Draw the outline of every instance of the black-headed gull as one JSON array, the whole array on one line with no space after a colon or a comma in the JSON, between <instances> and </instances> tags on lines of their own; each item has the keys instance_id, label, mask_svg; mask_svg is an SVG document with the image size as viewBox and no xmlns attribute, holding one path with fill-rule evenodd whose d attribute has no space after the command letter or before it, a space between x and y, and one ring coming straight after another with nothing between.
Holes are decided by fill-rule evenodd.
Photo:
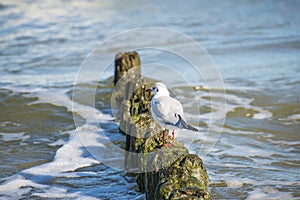
<instances>
[{"instance_id":1,"label":"black-headed gull","mask_svg":"<svg viewBox=\"0 0 300 200\"><path fill-rule=\"evenodd\" d=\"M161 82L157 82L147 91L151 91L150 90L154 93L154 96L151 101L151 112L152 116L154 119L160 126L163 130L163 146L167 146L166 142L165 129L173 130L172 131L172 135L173 145L174 143L174 129L186 129L194 131L198 131L199 130L195 128L187 123L184 116L182 104L177 100L171 97L170 96L168 89L165 84Z\"/></svg>"}]
</instances>

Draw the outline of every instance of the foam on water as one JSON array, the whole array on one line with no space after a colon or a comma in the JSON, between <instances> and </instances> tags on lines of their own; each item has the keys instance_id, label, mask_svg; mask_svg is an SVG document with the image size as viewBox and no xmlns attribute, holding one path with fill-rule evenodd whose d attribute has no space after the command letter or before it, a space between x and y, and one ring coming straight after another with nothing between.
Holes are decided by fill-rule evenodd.
<instances>
[{"instance_id":1,"label":"foam on water","mask_svg":"<svg viewBox=\"0 0 300 200\"><path fill-rule=\"evenodd\" d=\"M6 199L20 199L21 197L29 192L30 192L31 188L29 187L36 188L47 188L47 186L40 184L38 184L32 181L27 179L21 175L17 175L19 174L12 176L4 180L6 182L2 183L4 182L1 183L0 192L1 198L3 197Z\"/></svg>"},{"instance_id":2,"label":"foam on water","mask_svg":"<svg viewBox=\"0 0 300 200\"><path fill-rule=\"evenodd\" d=\"M79 178L90 176L92 177L97 176L97 172L91 171L78 172L77 170L86 167L101 163L101 162L118 165L123 162L123 158L122 151L114 146L109 146L112 140L119 141L123 140L123 136L116 134L112 137L108 139L107 134L102 134L105 130L101 129L98 124L100 122L104 124L109 124L113 123L113 118L109 115L103 113L90 106L83 105L72 101L66 94L68 89L36 89L28 91L39 97L38 101L31 103L48 103L59 106L63 106L85 118L86 122L75 130L66 132L70 135L68 141L59 140L48 145L63 145L56 153L53 161L42 165L37 166L24 170L17 175L4 179L1 185L0 193L7 198L14 198L21 197L33 190L29 188L39 188L39 192L33 192L31 195L44 198L95 198L76 191L69 191L65 188L61 188L47 184L56 178ZM283 154L277 150L283 145L289 146L296 145L300 142L294 141L290 142L284 141L273 141L272 134L263 132L229 128L216 125L211 119L212 112L218 113L222 111L222 106L220 101L210 101L204 97L208 94L201 91L200 95L202 106L211 104L214 110L206 114L196 115L187 112L187 119L194 119L198 118L206 122L212 123L209 135L206 128L200 128L200 133L196 133L189 131L184 131L184 135L179 131L175 133L176 139L185 143L191 152L200 155L209 168L208 172L213 183L223 177L226 187L241 190L244 186L251 185L254 187L261 187L272 184L286 184L291 188L295 183L278 182L271 181L258 183L254 180L242 178L238 178L236 174L245 169L251 169L251 171L267 170L276 172L278 168L272 164L278 160L274 155ZM253 99L233 94L226 94L226 113L235 112L237 107L256 112L253 116L242 113L245 117L258 120L271 119L272 113L265 108L252 105ZM255 192L249 192L248 198L251 199L258 197L270 198L277 195L290 195L279 191L272 193L254 189ZM125 184L128 186L117 185L113 185L112 194L114 189L119 190L123 194L135 187L135 183ZM115 176L103 175L110 179L123 182L122 174ZM230 171L222 176L218 175L220 162L222 167ZM17 138L22 140L26 135L18 134L7 139L12 139ZM138 198L143 197L143 195L136 193L129 198ZM101 194L107 192L103 188L99 188L96 192ZM26 92L25 88L14 88L12 90ZM210 94L215 97L221 97L217 91ZM221 139L217 138L219 132L223 132L226 136L221 135ZM86 147L93 147L92 152L87 152ZM186 107L191 107L194 105L183 102ZM80 137L77 131L81 132L84 137ZM265 139L261 141L255 139L260 137ZM298 151L294 148L290 148L289 151ZM237 172L230 173L234 168ZM290 118L294 119L298 117L297 115ZM92 156L88 153L92 153L95 157ZM210 149L209 146L215 146ZM209 152L209 155L203 154ZM1 136L7 135L2 133ZM217 146L213 145L218 142ZM237 116L241 115L237 112ZM213 162L216 158L217 162ZM216 172L213 168L217 168Z\"/></svg>"},{"instance_id":3,"label":"foam on water","mask_svg":"<svg viewBox=\"0 0 300 200\"><path fill-rule=\"evenodd\" d=\"M249 196L247 196L247 200L265 199L297 199L291 195L284 192L280 192L279 190L272 188L268 187L264 187L262 188L257 188L250 192L249 191Z\"/></svg>"},{"instance_id":4,"label":"foam on water","mask_svg":"<svg viewBox=\"0 0 300 200\"><path fill-rule=\"evenodd\" d=\"M299 124L300 122L300 114L295 114L288 116L287 119L288 120L292 121Z\"/></svg>"},{"instance_id":5,"label":"foam on water","mask_svg":"<svg viewBox=\"0 0 300 200\"><path fill-rule=\"evenodd\" d=\"M80 199L91 200L95 200L99 198L97 198L81 195L80 192L75 192L71 193L66 190L68 189L62 188L58 188L54 187L46 190L45 192L41 193L34 193L33 196L44 198L48 198L63 199Z\"/></svg>"},{"instance_id":6,"label":"foam on water","mask_svg":"<svg viewBox=\"0 0 300 200\"><path fill-rule=\"evenodd\" d=\"M78 109L72 111L85 117L86 123L74 130L66 132L69 134L69 139L67 142L59 140L49 146L58 145L62 145L62 147L58 149L52 162L47 163L26 169L17 174L2 180L0 190L0 196L4 197L7 199L18 199L30 192L35 188L39 189L39 192L35 192L31 195L44 198L69 198L92 199L96 199L93 197L84 195L80 191L70 192L65 188L61 188L50 184L54 179L66 177L69 178L78 178L88 176L94 176L101 172L86 171L84 172L77 172L76 170L95 165L101 164L101 162L93 157L87 150L85 144L92 146L102 148L104 144L99 143L99 131L105 131L94 124L98 124L98 120L107 121L107 122L112 120L111 116L103 114L94 108L78 104L79 105L74 106ZM39 90L41 91L35 94L39 97L39 100L33 103L50 103L59 106L64 106L70 110L72 110L72 102L66 94L66 91L49 91ZM119 192L128 193L128 187L134 188L134 183L124 185L116 185L112 184L110 187ZM111 177L111 182L124 182L123 175L120 173L119 175ZM2 133L7 139L24 139L24 133L19 133L10 137ZM143 195L133 192L127 198L135 198L142 197ZM97 192L101 197L101 193L105 196L107 191L103 191L100 187ZM106 161L108 162L114 159L120 160L110 154ZM81 138L77 131L85 132L85 138ZM106 179L110 179L110 176L106 174ZM100 141L105 141L103 137ZM82 139L85 139L84 143L82 143ZM107 137L106 141L110 141ZM96 122L95 119L95 112L96 114Z\"/></svg>"},{"instance_id":7,"label":"foam on water","mask_svg":"<svg viewBox=\"0 0 300 200\"><path fill-rule=\"evenodd\" d=\"M196 92L200 99L199 105L205 113L196 113L198 109L184 89L178 89L185 108L187 120L193 124L201 126L201 132L197 134L190 132L176 134L176 138L184 142L193 153L198 153L201 158L204 152L210 152L203 158L212 183L222 183L220 187L211 187L213 198L220 199L236 199L240 198L259 199L292 199L292 195L299 197L299 139L299 73L299 34L300 26L299 3L286 1L216 1L208 4L197 0L188 3L172 1L152 1L124 4L120 1L105 0L100 3L95 1L51 1L35 2L2 0L0 7L0 23L4 28L0 30L1 38L0 59L1 86L15 86L12 91L28 92L39 97L37 102L63 106L72 112L72 104L66 93L73 83L77 70L86 55L96 44L123 30L139 27L162 26L186 33L204 46L211 55L225 81L226 91L226 108L222 110L223 96L217 91L221 88L196 87ZM77 104L75 112L82 116L87 122L76 129L86 136L79 138L75 130L67 132L69 140L59 139L55 142L43 141L53 149L60 148L50 156L54 161L41 165L37 163L28 163L36 166L0 181L1 198L19 199L23 196L30 198L32 194L37 198L92 198L99 194L96 198L112 199L116 196L130 199L139 198L140 194L135 193L134 183L127 184L120 172L112 172L110 168L101 168L100 161L92 157L82 143L86 144L97 153L103 151L109 156L99 156L103 162L116 163L121 160L121 153L112 143L123 144L124 136L118 134L116 126L112 125L111 117L90 107ZM83 83L100 80L96 75L103 67L103 61L110 59L113 63L114 55L120 51L134 47L137 43L147 45L155 45L152 38L141 41L137 35L135 42L120 39L100 53L98 58L93 61L94 71L84 76ZM152 49L148 51L139 51L143 65L147 60L183 69L188 78L193 76L179 61ZM12 134L3 130L0 136L0 142L6 145L33 140L29 149L36 153L34 137L21 131ZM189 50L189 45L174 38L164 40L163 45L184 49L193 56L199 56ZM0 124L1 128L22 126L22 122L19 123L4 119ZM224 130L217 123L223 119L223 112L227 113ZM162 77L173 83L178 82L166 73ZM212 89L212 94L208 94L207 89ZM10 167L3 164L1 169ZM208 131L207 124L212 124ZM55 185L55 180L62 183ZM112 70L107 76L112 76ZM107 149L108 144L113 147ZM152 76L156 77L155 70ZM154 19L153 15L159 16ZM68 186L74 184L73 188Z\"/></svg>"},{"instance_id":8,"label":"foam on water","mask_svg":"<svg viewBox=\"0 0 300 200\"><path fill-rule=\"evenodd\" d=\"M243 187L244 183L244 182L237 180L229 180L231 181L226 181L227 186L233 188L239 188Z\"/></svg>"},{"instance_id":9,"label":"foam on water","mask_svg":"<svg viewBox=\"0 0 300 200\"><path fill-rule=\"evenodd\" d=\"M52 176L66 176L66 172L71 172L83 167L91 166L91 165L100 163L96 160L92 158L87 157L83 157L81 156L85 153L80 139L76 131L76 130L72 131L69 131L70 137L69 141L58 150L53 161L39 166L33 167L23 171L22 173L27 173L27 174L47 176L47 175Z\"/></svg>"},{"instance_id":10,"label":"foam on water","mask_svg":"<svg viewBox=\"0 0 300 200\"><path fill-rule=\"evenodd\" d=\"M43 85L49 85L47 86L62 84L71 84L73 83L76 76L75 70L68 72L63 72L54 74L48 73L50 74L22 74L15 76L17 75L6 74L8 75L2 75L1 78L2 83L8 84L21 85L28 85L33 86L38 85L42 86Z\"/></svg>"},{"instance_id":11,"label":"foam on water","mask_svg":"<svg viewBox=\"0 0 300 200\"><path fill-rule=\"evenodd\" d=\"M1 137L2 135L2 140L6 141L4 142L13 141L20 140L24 141L30 138L30 136L29 135L25 135L25 133L24 132L18 133L2 133L0 132Z\"/></svg>"},{"instance_id":12,"label":"foam on water","mask_svg":"<svg viewBox=\"0 0 300 200\"><path fill-rule=\"evenodd\" d=\"M218 90L210 92L201 90L194 93L200 98L200 106L208 106L212 108L211 112L203 113L185 113L187 119L197 119L206 123L210 129L200 128L200 132L196 133L194 132L177 130L178 134L175 135L178 140L186 144L190 151L198 153L201 152L201 156L204 157L213 149L207 150L206 148L210 146L214 148L214 146L222 136L218 135L224 132L240 135L264 135L265 138L272 135L261 132L245 131L239 129L235 130L223 127L223 124L217 123L231 112L235 113L237 108L241 108L250 113L243 113L242 116L249 118L261 120L262 119L269 119L273 116L272 112L264 108L250 104L255 100L253 98L249 98L236 95L238 94L221 94ZM268 156L272 154L269 150L264 151L263 149L257 148L257 150L253 149L249 151L249 147L241 146L233 146L235 147L221 154L232 155L237 155L241 152L245 152L246 156L249 157L263 153L263 155ZM184 99L183 105L186 110L191 110L196 106L190 103L196 101L190 97L178 95L178 97ZM232 89L248 91L255 90L245 86L241 88L232 86ZM224 111L223 107L224 102L226 105ZM235 144L228 144L229 147ZM237 116L242 115L237 112ZM212 102L211 98L215 98ZM225 101L221 100L225 97ZM180 134L182 132L185 134ZM267 151L267 155L265 155Z\"/></svg>"}]
</instances>

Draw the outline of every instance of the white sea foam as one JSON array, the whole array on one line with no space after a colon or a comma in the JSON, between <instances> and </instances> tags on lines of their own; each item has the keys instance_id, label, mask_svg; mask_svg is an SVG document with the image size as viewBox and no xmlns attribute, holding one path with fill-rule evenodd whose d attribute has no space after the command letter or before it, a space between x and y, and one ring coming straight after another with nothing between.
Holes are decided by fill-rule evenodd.
<instances>
[{"instance_id":1,"label":"white sea foam","mask_svg":"<svg viewBox=\"0 0 300 200\"><path fill-rule=\"evenodd\" d=\"M67 144L63 145L56 153L56 155L53 161L39 166L33 167L23 171L25 173L37 175L43 175L60 176L65 172L74 171L79 168L86 167L94 164L98 164L99 162L93 158L83 157L82 156L84 153L83 146L77 133L74 129L73 131L67 132L70 134L70 138Z\"/></svg>"},{"instance_id":2,"label":"white sea foam","mask_svg":"<svg viewBox=\"0 0 300 200\"><path fill-rule=\"evenodd\" d=\"M2 140L6 142L10 141L14 141L19 140L24 141L30 138L30 136L29 135L25 135L25 132L21 132L19 133L0 133L1 137L2 135Z\"/></svg>"},{"instance_id":3,"label":"white sea foam","mask_svg":"<svg viewBox=\"0 0 300 200\"><path fill-rule=\"evenodd\" d=\"M24 188L34 187L35 188L46 188L44 193L36 195L43 197L56 198L68 198L75 197L79 193L74 193L68 194L65 192L61 191L58 193L52 193L53 197L49 191L49 186L46 185L48 179L52 179L55 177L77 177L76 173L71 173L80 168L90 166L94 164L99 164L99 161L91 157L83 157L84 151L84 147L75 129L74 131L69 131L70 137L69 141L58 150L53 161L49 163L47 163L27 169L23 170L19 175L11 177L2 184L0 188L0 194L5 196L6 198L17 199L29 191L28 190L24 191ZM34 183L36 182L41 183L41 184ZM20 194L21 190L24 192Z\"/></svg>"},{"instance_id":4,"label":"white sea foam","mask_svg":"<svg viewBox=\"0 0 300 200\"><path fill-rule=\"evenodd\" d=\"M294 114L289 116L288 115L287 120L292 121L295 123L299 124L300 122L300 114Z\"/></svg>"},{"instance_id":5,"label":"white sea foam","mask_svg":"<svg viewBox=\"0 0 300 200\"><path fill-rule=\"evenodd\" d=\"M70 137L69 141L58 141L50 145L63 145L56 153L55 159L51 162L22 171L19 176L14 176L10 181L6 180L2 185L6 191L0 190L1 195L8 193L14 197L20 197L30 191L27 187L41 188L41 191L34 193L35 196L43 198L89 198L78 192L71 192L64 189L47 185L47 177L43 178L42 176L57 177L74 177L95 176L96 172L73 172L77 169L102 162L111 164L116 163L119 165L123 158L122 151L115 146L111 146L111 148L107 148L111 143L111 139L100 132L104 131L99 127L98 122L100 121L104 123L111 122L112 117L104 114L91 107L78 104L74 102L75 105L72 109L72 104L69 98L65 93L67 91L50 91L38 90L37 93L39 100L33 103L45 102L60 106L64 106L70 111L75 108L74 112L84 117L87 123L70 132L69 130ZM224 149L220 148L219 151L212 151L212 155L218 159L227 155L239 157L243 152L243 157L249 158L259 165L264 164L268 164L269 160L262 164L261 160L254 158L255 156L270 157L277 152L271 149L264 150L263 148L247 147L247 145L238 145L223 137L221 146L226 146L230 148ZM234 95L229 95L227 98L232 100L233 103L226 105L226 112L232 111L237 107L242 107L255 110L260 114L264 112L262 108L251 105L252 99L244 98L238 98ZM217 134L207 135L199 133L196 138L198 141L189 148L197 153L199 149L199 144L204 143L214 145L218 138L214 138ZM224 130L229 133L235 134L252 135L266 135L265 133L237 130L233 130L229 128ZM244 180L235 180L226 182L227 186L233 188L241 188L246 183L250 183ZM250 168L247 164L225 162L221 164L226 168ZM185 135L181 134L175 134L178 139L188 143L193 136L194 138L194 133L192 132ZM268 197L271 195L263 191L258 191L249 195L249 200L259 196ZM83 151L85 147L93 147L92 153L97 159L90 156L82 156L87 153ZM210 132L221 132L221 128L213 123ZM205 115L201 115L201 119L210 120L211 113ZM220 112L218 102L213 102L214 109ZM41 180L32 179L25 174L31 174L41 179ZM261 166L253 166L253 170L259 170ZM116 186L121 190L123 186ZM271 114L265 113L268 118ZM79 136L76 131L82 132ZM191 115L186 115L189 117L196 117ZM275 168L270 167L270 170L274 170ZM118 180L123 178L117 177ZM253 118L257 118L254 114ZM228 180L233 177L228 177Z\"/></svg>"},{"instance_id":6,"label":"white sea foam","mask_svg":"<svg viewBox=\"0 0 300 200\"><path fill-rule=\"evenodd\" d=\"M184 134L180 134L180 131L177 131L176 137L181 141L185 143L192 152L201 152L201 156L203 157L213 149L215 144L218 142L221 133L224 132L232 134L255 135L262 135L265 137L269 137L270 134L265 133L261 132L256 132L231 129L232 128L224 128L222 123L227 113L231 112L235 112L235 108L242 108L246 110L250 110L251 114L249 113L245 113L245 117L251 117L251 115L253 119L270 119L273 115L270 111L264 108L258 106L250 105L254 100L253 98L241 97L234 94L228 94L224 95L215 91L210 93L203 91L195 93L201 98L201 106L205 105L213 108L212 112L204 113L192 113L186 113L186 119L198 119L205 122L208 126L208 130L203 130L196 134L188 131L184 131ZM241 152L245 152L245 157L251 157L256 156L262 154L262 155L271 156L271 153L267 153L270 151L264 151L259 148L251 148L249 151L249 147L245 146L239 146L239 145L235 147L237 148L229 149L225 152L221 152L230 155L240 155ZM194 106L190 103L183 103L188 108ZM214 98L213 102L206 98L210 96ZM222 100L225 96L226 102ZM227 145L232 146L231 143ZM261 163L261 160L257 161ZM224 103L226 104L224 108Z\"/></svg>"},{"instance_id":7,"label":"white sea foam","mask_svg":"<svg viewBox=\"0 0 300 200\"><path fill-rule=\"evenodd\" d=\"M73 83L75 76L76 78L76 73L72 72L71 73L67 73L43 74L27 74L29 75L24 74L18 75L13 74L2 75L1 77L1 81L5 83L8 83L14 85L32 85L30 86L37 85L50 85L65 84L69 84Z\"/></svg>"},{"instance_id":8,"label":"white sea foam","mask_svg":"<svg viewBox=\"0 0 300 200\"><path fill-rule=\"evenodd\" d=\"M47 186L35 183L32 181L27 179L20 175L15 175L5 179L7 180L3 183L5 184L1 184L0 191L0 195L1 195L7 199L20 199L24 194L28 193L31 189L30 187L39 188L44 188Z\"/></svg>"},{"instance_id":9,"label":"white sea foam","mask_svg":"<svg viewBox=\"0 0 300 200\"><path fill-rule=\"evenodd\" d=\"M101 163L101 161L113 164L113 163L124 164L122 155L118 155L114 149L116 146L112 148L107 148L107 145L111 144L110 140L102 133L104 131L98 126L98 121L107 122L111 123L112 117L109 115L105 115L94 108L73 102L75 104L73 112L83 116L87 123L73 130L61 134L69 133L69 141L63 141L59 140L49 145L64 145L58 149L52 162L47 163L29 168L22 171L17 175L12 176L3 180L0 187L0 194L7 199L19 199L25 194L31 191L31 188L38 188L43 192L37 192L32 195L44 198L66 198L89 199L95 199L92 197L86 196L78 192L70 192L63 188L58 188L54 186L48 185L48 182L58 177L67 177L72 178L76 177L91 176L91 172L75 172L75 170ZM39 98L39 100L33 103L50 103L59 106L63 106L72 111L72 102L64 91L56 92L58 91L49 92L42 90L36 94ZM24 139L24 133L19 133L9 136L3 133L1 135L7 140ZM88 153L89 147L93 147L99 155L97 160ZM116 185L114 190L123 190L126 194L129 188ZM111 179L119 179L120 182L124 181L121 176L116 177L115 174ZM104 195L106 191L102 191Z\"/></svg>"},{"instance_id":10,"label":"white sea foam","mask_svg":"<svg viewBox=\"0 0 300 200\"><path fill-rule=\"evenodd\" d=\"M239 188L243 187L243 183L244 184L242 181L236 180L229 180L231 181L226 181L227 186L233 188Z\"/></svg>"},{"instance_id":11,"label":"white sea foam","mask_svg":"<svg viewBox=\"0 0 300 200\"><path fill-rule=\"evenodd\" d=\"M270 118L273 116L272 112L271 112L268 110L267 109L252 105L250 104L252 103L254 99L252 98L239 97L235 95L228 95L227 93L226 98L228 103L227 103L226 107L228 108L227 111L227 112L231 111L235 111L233 110L238 107L242 107L246 109L250 109L255 111L259 113L253 113L253 119L263 119ZM247 118L248 117L251 116L246 114Z\"/></svg>"},{"instance_id":12,"label":"white sea foam","mask_svg":"<svg viewBox=\"0 0 300 200\"><path fill-rule=\"evenodd\" d=\"M252 190L254 191L249 192L249 194L246 199L248 200L265 199L291 199L289 200L297 199L290 194L285 192L281 192L278 190L274 188L266 187L262 187L264 188L259 188Z\"/></svg>"},{"instance_id":13,"label":"white sea foam","mask_svg":"<svg viewBox=\"0 0 300 200\"><path fill-rule=\"evenodd\" d=\"M51 146L57 146L66 144L67 142L61 139L58 139L58 140L50 144L47 145Z\"/></svg>"},{"instance_id":14,"label":"white sea foam","mask_svg":"<svg viewBox=\"0 0 300 200\"><path fill-rule=\"evenodd\" d=\"M300 114L295 114L288 116L287 119L292 120L300 120Z\"/></svg>"},{"instance_id":15,"label":"white sea foam","mask_svg":"<svg viewBox=\"0 0 300 200\"><path fill-rule=\"evenodd\" d=\"M10 126L19 127L20 125L21 124L10 121L3 121L5 122L1 122L0 125L2 127Z\"/></svg>"},{"instance_id":16,"label":"white sea foam","mask_svg":"<svg viewBox=\"0 0 300 200\"><path fill-rule=\"evenodd\" d=\"M51 188L46 190L45 192L41 193L34 193L33 196L35 196L43 198L49 198L54 199L52 198L59 199L68 199L72 198L88 200L94 200L99 198L97 198L91 197L80 194L80 192L75 192L71 193L66 190L68 189L63 188L53 187Z\"/></svg>"},{"instance_id":17,"label":"white sea foam","mask_svg":"<svg viewBox=\"0 0 300 200\"><path fill-rule=\"evenodd\" d=\"M260 108L258 107L254 107L258 112L259 110L259 113L255 113L253 116L253 119L264 119L271 118L273 115L271 112L265 109Z\"/></svg>"}]
</instances>

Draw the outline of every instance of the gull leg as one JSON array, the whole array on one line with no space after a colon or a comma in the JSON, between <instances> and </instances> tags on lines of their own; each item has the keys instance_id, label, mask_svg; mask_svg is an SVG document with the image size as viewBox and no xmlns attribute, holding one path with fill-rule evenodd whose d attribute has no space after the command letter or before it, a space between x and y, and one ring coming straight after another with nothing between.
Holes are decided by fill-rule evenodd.
<instances>
[{"instance_id":1,"label":"gull leg","mask_svg":"<svg viewBox=\"0 0 300 200\"><path fill-rule=\"evenodd\" d=\"M161 146L166 147L168 147L170 145L166 143L166 141L168 133L166 130L163 130L163 145ZM167 132L167 133L166 134L166 132Z\"/></svg>"},{"instance_id":2,"label":"gull leg","mask_svg":"<svg viewBox=\"0 0 300 200\"><path fill-rule=\"evenodd\" d=\"M165 129L162 131L163 136L162 141L163 139L163 146L166 146L166 142Z\"/></svg>"},{"instance_id":3,"label":"gull leg","mask_svg":"<svg viewBox=\"0 0 300 200\"><path fill-rule=\"evenodd\" d=\"M174 129L172 132L172 144L174 144L175 140L174 138L175 134Z\"/></svg>"}]
</instances>

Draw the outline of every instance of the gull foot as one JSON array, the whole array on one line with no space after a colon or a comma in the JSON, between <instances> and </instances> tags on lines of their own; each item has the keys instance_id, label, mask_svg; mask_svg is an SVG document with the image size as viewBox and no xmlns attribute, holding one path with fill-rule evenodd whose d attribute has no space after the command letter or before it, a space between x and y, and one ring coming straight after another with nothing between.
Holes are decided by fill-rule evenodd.
<instances>
[{"instance_id":1,"label":"gull foot","mask_svg":"<svg viewBox=\"0 0 300 200\"><path fill-rule=\"evenodd\" d=\"M176 144L172 143L165 143L161 146L164 147L171 147L176 146Z\"/></svg>"}]
</instances>

